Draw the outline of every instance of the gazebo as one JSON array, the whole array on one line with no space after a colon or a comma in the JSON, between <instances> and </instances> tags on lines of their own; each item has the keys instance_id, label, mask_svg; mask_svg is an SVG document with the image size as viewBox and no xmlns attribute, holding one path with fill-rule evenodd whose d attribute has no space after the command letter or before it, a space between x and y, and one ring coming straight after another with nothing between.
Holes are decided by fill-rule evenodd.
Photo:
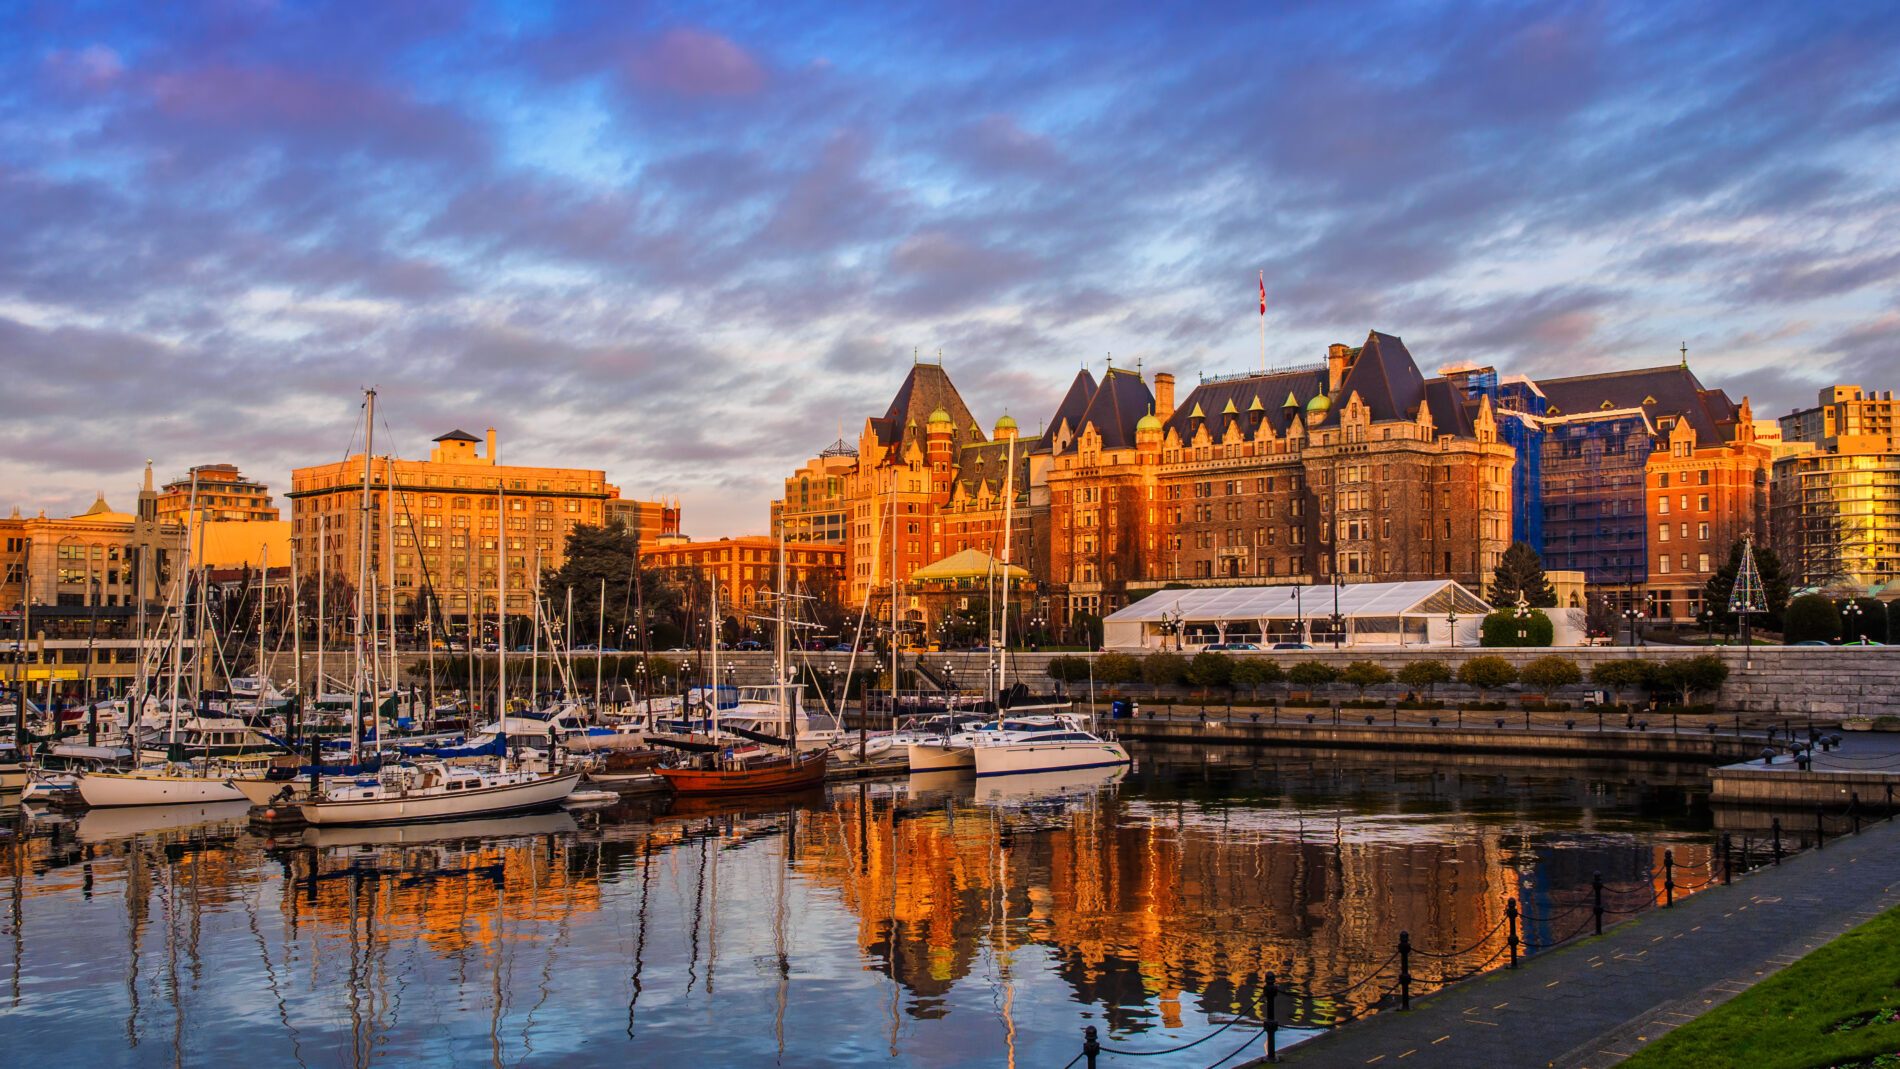
<instances>
[{"instance_id":1,"label":"gazebo","mask_svg":"<svg viewBox=\"0 0 1900 1069\"><path fill-rule=\"evenodd\" d=\"M1320 585L1229 586L1162 589L1109 615L1104 621L1104 646L1122 650L1163 649L1195 650L1214 643L1248 642L1268 645L1278 642L1388 646L1478 645L1482 619L1493 607L1454 579Z\"/></svg>"},{"instance_id":2,"label":"gazebo","mask_svg":"<svg viewBox=\"0 0 1900 1069\"><path fill-rule=\"evenodd\" d=\"M1008 576L1012 599L1034 591L1027 569L1014 565L1007 565L982 550L967 549L913 571L910 584L924 611L925 632L941 644L980 641L996 626L994 610L1000 604L1003 577ZM1013 602L1018 608L1011 618L1019 619L1021 601Z\"/></svg>"}]
</instances>

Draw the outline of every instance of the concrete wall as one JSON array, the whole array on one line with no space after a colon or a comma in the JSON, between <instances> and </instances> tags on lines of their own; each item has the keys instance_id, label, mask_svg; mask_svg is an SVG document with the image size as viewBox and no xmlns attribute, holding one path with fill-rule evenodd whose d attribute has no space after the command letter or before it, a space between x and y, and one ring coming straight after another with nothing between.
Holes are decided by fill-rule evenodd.
<instances>
[{"instance_id":1,"label":"concrete wall","mask_svg":"<svg viewBox=\"0 0 1900 1069\"><path fill-rule=\"evenodd\" d=\"M1577 661L1587 681L1592 666L1601 661L1634 657L1663 660L1712 652L1729 664L1730 676L1717 700L1722 712L1830 719L1859 715L1900 715L1900 647L1755 647L1750 668L1741 647L1582 647L1539 649L1444 649L1375 651L1369 648L1227 654L1233 657L1272 658L1285 666L1308 658L1340 666L1360 659L1376 661L1395 671L1413 660L1434 659L1447 662L1454 669L1471 656L1495 655L1520 665L1552 653ZM989 657L985 654L954 652L921 655L935 671L951 665L958 686L982 689ZM1043 692L1054 687L1045 670L1051 657L1076 655L1017 653L1010 656L1009 676ZM770 680L773 656L761 653L720 653L722 672L730 664L739 683L761 683ZM848 654L816 653L801 656L821 672L833 664L842 671L851 659ZM292 675L288 654L272 659L272 677L284 682ZM1439 688L1438 697L1448 700L1474 696L1471 690L1454 684ZM509 654L510 678L527 670L527 654ZM327 665L333 674L345 674L348 656L332 654ZM591 662L577 654L576 670L583 682L592 680ZM1405 688L1394 686L1370 690L1369 697L1399 697ZM868 655L859 655L855 664L862 670L874 664ZM402 654L404 664L422 662L422 655ZM1127 689L1145 699L1150 688L1138 686ZM1332 692L1341 697L1353 697L1353 689L1342 687ZM1263 697L1279 696L1281 688L1263 690ZM907 653L903 661L908 667L916 659ZM306 654L307 671L315 657Z\"/></svg>"}]
</instances>

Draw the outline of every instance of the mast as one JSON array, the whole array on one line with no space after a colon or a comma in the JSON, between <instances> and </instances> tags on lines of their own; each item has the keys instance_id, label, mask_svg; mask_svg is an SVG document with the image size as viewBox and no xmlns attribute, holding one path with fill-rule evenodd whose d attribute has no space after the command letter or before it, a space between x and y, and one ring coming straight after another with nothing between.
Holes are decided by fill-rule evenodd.
<instances>
[{"instance_id":1,"label":"mast","mask_svg":"<svg viewBox=\"0 0 1900 1069\"><path fill-rule=\"evenodd\" d=\"M317 631L316 635L317 649L316 679L315 694L320 697L325 680L324 663L328 634L326 608L327 564L327 516L318 516L318 562Z\"/></svg>"},{"instance_id":2,"label":"mast","mask_svg":"<svg viewBox=\"0 0 1900 1069\"><path fill-rule=\"evenodd\" d=\"M298 713L305 694L302 669L301 624L299 573L296 546L294 541L290 557L290 587L291 593L290 606L293 652L293 684L295 696L292 700L291 712L287 722L288 736L294 739L297 734Z\"/></svg>"},{"instance_id":3,"label":"mast","mask_svg":"<svg viewBox=\"0 0 1900 1069\"><path fill-rule=\"evenodd\" d=\"M478 641L481 630L475 579L476 571L475 566L478 547L476 540L479 536L471 534L465 539L464 616L464 632L467 675L464 691L469 699L467 712L472 724L475 708L482 689L478 684L474 645Z\"/></svg>"},{"instance_id":4,"label":"mast","mask_svg":"<svg viewBox=\"0 0 1900 1069\"><path fill-rule=\"evenodd\" d=\"M601 675L604 644L604 622L605 580L603 576L600 581L600 588L597 618L597 637L595 653L595 681L594 694L597 716L603 707L601 688Z\"/></svg>"},{"instance_id":5,"label":"mast","mask_svg":"<svg viewBox=\"0 0 1900 1069\"><path fill-rule=\"evenodd\" d=\"M366 405L366 439L360 496L360 532L357 588L355 595L354 653L355 657L355 699L353 705L351 748L351 764L360 763L361 755L363 706L366 688L370 685L373 668L366 672L364 641L365 637L366 610L373 612L373 595L370 589L370 546L372 503L370 494L372 471L375 388L365 389Z\"/></svg>"},{"instance_id":6,"label":"mast","mask_svg":"<svg viewBox=\"0 0 1900 1069\"><path fill-rule=\"evenodd\" d=\"M775 651L777 680L781 706L788 720L789 749L795 760L798 750L797 710L788 673L787 569L784 525L782 521L779 526L778 559L777 563L778 615Z\"/></svg>"},{"instance_id":7,"label":"mast","mask_svg":"<svg viewBox=\"0 0 1900 1069\"><path fill-rule=\"evenodd\" d=\"M900 673L899 620L899 559L898 555L899 537L897 514L898 480L901 458L901 437L898 443L900 450L892 467L891 484L888 506L890 514L891 549L891 633L892 677L891 704L891 729L896 732L899 712L898 703Z\"/></svg>"},{"instance_id":8,"label":"mast","mask_svg":"<svg viewBox=\"0 0 1900 1069\"><path fill-rule=\"evenodd\" d=\"M506 629L506 573L508 548L506 530L506 502L502 479L497 478L498 525L498 570L497 575L498 609L497 623L498 635L497 649L498 653L497 676L498 718L505 718L507 714L506 675L507 636Z\"/></svg>"},{"instance_id":9,"label":"mast","mask_svg":"<svg viewBox=\"0 0 1900 1069\"><path fill-rule=\"evenodd\" d=\"M385 457L385 515L383 548L384 572L387 594L386 628L389 642L389 662L387 679L390 689L395 690L400 677L398 672L395 600L396 577L394 572L395 504L396 491L393 468L393 456Z\"/></svg>"},{"instance_id":10,"label":"mast","mask_svg":"<svg viewBox=\"0 0 1900 1069\"><path fill-rule=\"evenodd\" d=\"M268 545L261 548L260 579L258 593L257 620L258 632L258 655L257 674L259 679L258 702L257 712L261 713L269 683L268 675L265 668L266 645L265 638L265 627L266 621L264 604L268 589L268 572L269 566Z\"/></svg>"},{"instance_id":11,"label":"mast","mask_svg":"<svg viewBox=\"0 0 1900 1069\"><path fill-rule=\"evenodd\" d=\"M539 674L542 613L540 581L539 551L537 546L532 556L534 580L531 590L532 617L531 622L531 683L529 699L530 709L540 709Z\"/></svg>"},{"instance_id":12,"label":"mast","mask_svg":"<svg viewBox=\"0 0 1900 1069\"><path fill-rule=\"evenodd\" d=\"M185 559L180 575L183 593L179 603L177 624L178 640L173 646L168 749L178 743L178 708L182 670L182 652L184 628L184 614L189 601L190 579L193 560L192 548L192 536L197 517L195 505L197 492L198 472L194 467L189 491L185 539ZM21 709L24 710L24 692L20 694Z\"/></svg>"},{"instance_id":13,"label":"mast","mask_svg":"<svg viewBox=\"0 0 1900 1069\"><path fill-rule=\"evenodd\" d=\"M1007 441L1006 462L1004 524L1002 549L1003 557L1001 585L1000 633L1001 637L996 654L997 701L1000 710L1004 694L1007 690L1006 677L1008 634L1008 616L1010 585L1010 562L1014 492L1013 485L1014 465L1013 448L1016 440L1013 434Z\"/></svg>"}]
</instances>

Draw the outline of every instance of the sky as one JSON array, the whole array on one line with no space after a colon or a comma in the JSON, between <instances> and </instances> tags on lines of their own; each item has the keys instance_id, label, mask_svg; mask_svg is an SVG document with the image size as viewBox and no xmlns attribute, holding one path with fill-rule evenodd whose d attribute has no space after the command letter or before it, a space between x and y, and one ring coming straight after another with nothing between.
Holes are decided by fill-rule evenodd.
<instances>
[{"instance_id":1,"label":"sky","mask_svg":"<svg viewBox=\"0 0 1900 1069\"><path fill-rule=\"evenodd\" d=\"M1135 364L1185 380L1259 365L1258 275L1267 279L1266 361L1304 364L1375 329L1402 336L1424 370L1467 360L1538 376L1674 363L1682 344L1701 379L1778 416L1834 381L1900 389L1900 10L1889 3L983 3L873 5L602 3L0 2L0 508L76 512L100 493L127 509L147 458L163 481L198 463L232 462L283 490L291 469L360 450L360 389L379 388L377 450L421 457L437 433L499 427L503 461L602 468L628 497L679 497L691 535L763 532L769 500L798 463L884 409L916 353L942 361L979 419L1041 423L1078 367Z\"/></svg>"}]
</instances>

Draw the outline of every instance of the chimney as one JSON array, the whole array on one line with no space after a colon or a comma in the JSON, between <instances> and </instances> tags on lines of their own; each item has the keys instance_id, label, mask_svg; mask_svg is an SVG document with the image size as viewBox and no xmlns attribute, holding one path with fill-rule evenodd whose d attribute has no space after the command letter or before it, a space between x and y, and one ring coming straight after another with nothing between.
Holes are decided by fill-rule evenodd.
<instances>
[{"instance_id":1,"label":"chimney","mask_svg":"<svg viewBox=\"0 0 1900 1069\"><path fill-rule=\"evenodd\" d=\"M1342 343L1333 343L1328 348L1328 395L1337 392L1340 388L1346 370L1349 348Z\"/></svg>"},{"instance_id":2,"label":"chimney","mask_svg":"<svg viewBox=\"0 0 1900 1069\"><path fill-rule=\"evenodd\" d=\"M492 426L486 429L486 455L491 464L498 464L496 429Z\"/></svg>"},{"instance_id":3,"label":"chimney","mask_svg":"<svg viewBox=\"0 0 1900 1069\"><path fill-rule=\"evenodd\" d=\"M1175 412L1174 376L1170 373L1161 372L1154 375L1155 417L1165 424Z\"/></svg>"}]
</instances>

